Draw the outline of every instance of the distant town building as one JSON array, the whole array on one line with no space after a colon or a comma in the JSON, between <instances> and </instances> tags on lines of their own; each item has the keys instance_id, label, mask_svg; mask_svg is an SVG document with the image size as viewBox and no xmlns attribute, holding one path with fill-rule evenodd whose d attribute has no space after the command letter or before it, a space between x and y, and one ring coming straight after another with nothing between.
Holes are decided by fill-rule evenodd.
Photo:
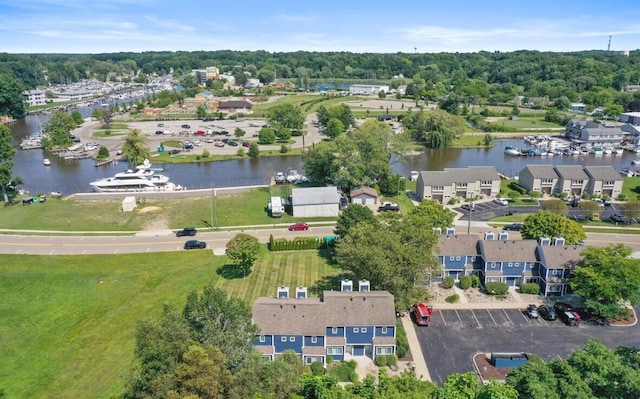
<instances>
[{"instance_id":1,"label":"distant town building","mask_svg":"<svg viewBox=\"0 0 640 399\"><path fill-rule=\"evenodd\" d=\"M258 88L263 86L263 84L258 80L260 79L253 78L249 78L246 83L245 86L247 88Z\"/></svg>"},{"instance_id":2,"label":"distant town building","mask_svg":"<svg viewBox=\"0 0 640 399\"><path fill-rule=\"evenodd\" d=\"M349 93L352 95L375 95L381 92L389 92L390 89L388 85L376 85L358 84L354 84L349 87Z\"/></svg>"},{"instance_id":3,"label":"distant town building","mask_svg":"<svg viewBox=\"0 0 640 399\"><path fill-rule=\"evenodd\" d=\"M619 121L625 123L632 124L630 125L640 126L640 112L628 112L626 113L622 113L620 116Z\"/></svg>"},{"instance_id":4,"label":"distant town building","mask_svg":"<svg viewBox=\"0 0 640 399\"><path fill-rule=\"evenodd\" d=\"M202 85L206 84L206 80L214 80L219 79L220 75L218 67L208 67L204 69L199 69L193 70L195 77L196 83Z\"/></svg>"},{"instance_id":5,"label":"distant town building","mask_svg":"<svg viewBox=\"0 0 640 399\"><path fill-rule=\"evenodd\" d=\"M93 97L93 92L89 90L68 90L66 91L53 92L54 96L60 101L75 101L89 99Z\"/></svg>"},{"instance_id":6,"label":"distant town building","mask_svg":"<svg viewBox=\"0 0 640 399\"><path fill-rule=\"evenodd\" d=\"M46 104L45 90L35 89L36 90L31 90L23 92L24 96L26 97L26 101L29 106L35 106L42 105Z\"/></svg>"}]
</instances>

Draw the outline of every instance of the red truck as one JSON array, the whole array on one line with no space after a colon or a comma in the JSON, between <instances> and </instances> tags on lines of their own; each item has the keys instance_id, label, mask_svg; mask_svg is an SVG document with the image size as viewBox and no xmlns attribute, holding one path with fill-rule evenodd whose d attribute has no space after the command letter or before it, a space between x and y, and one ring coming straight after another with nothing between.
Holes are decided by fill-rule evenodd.
<instances>
[{"instance_id":1,"label":"red truck","mask_svg":"<svg viewBox=\"0 0 640 399\"><path fill-rule=\"evenodd\" d=\"M431 320L433 311L433 307L431 305L427 305L421 302L418 302L412 306L411 314L415 321L417 325L424 326L428 326L431 324Z\"/></svg>"}]
</instances>

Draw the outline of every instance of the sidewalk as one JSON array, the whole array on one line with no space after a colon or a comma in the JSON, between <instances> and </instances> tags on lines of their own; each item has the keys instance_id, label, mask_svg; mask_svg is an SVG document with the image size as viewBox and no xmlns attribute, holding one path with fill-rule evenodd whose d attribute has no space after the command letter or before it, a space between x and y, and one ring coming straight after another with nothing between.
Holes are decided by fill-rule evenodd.
<instances>
[{"instance_id":1,"label":"sidewalk","mask_svg":"<svg viewBox=\"0 0 640 399\"><path fill-rule=\"evenodd\" d=\"M418 339L412 322L410 317L401 317L401 320L406 333L407 338L413 359L413 363L415 366L414 370L417 378L423 380L432 381L427 365L422 352L421 346Z\"/></svg>"}]
</instances>

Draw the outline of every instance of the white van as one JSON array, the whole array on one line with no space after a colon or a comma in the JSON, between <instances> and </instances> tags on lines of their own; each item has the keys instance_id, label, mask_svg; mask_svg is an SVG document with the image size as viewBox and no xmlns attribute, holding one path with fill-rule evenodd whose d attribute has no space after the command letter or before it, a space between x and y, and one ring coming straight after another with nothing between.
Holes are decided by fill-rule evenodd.
<instances>
[{"instance_id":1,"label":"white van","mask_svg":"<svg viewBox=\"0 0 640 399\"><path fill-rule=\"evenodd\" d=\"M272 217L281 217L285 212L285 210L282 199L281 197L271 197L268 205L268 209L269 209Z\"/></svg>"}]
</instances>

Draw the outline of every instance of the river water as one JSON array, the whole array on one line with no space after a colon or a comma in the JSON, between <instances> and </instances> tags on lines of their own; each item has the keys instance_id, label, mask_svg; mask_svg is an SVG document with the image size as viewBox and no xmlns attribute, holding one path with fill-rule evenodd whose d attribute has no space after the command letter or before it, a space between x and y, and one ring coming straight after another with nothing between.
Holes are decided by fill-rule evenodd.
<instances>
[{"instance_id":1,"label":"river water","mask_svg":"<svg viewBox=\"0 0 640 399\"><path fill-rule=\"evenodd\" d=\"M636 154L627 152L623 155L595 155L539 157L514 157L505 155L503 151L505 146L525 148L524 140L497 140L494 148L484 149L448 149L438 150L426 149L402 162L395 162L391 165L395 171L407 177L412 170L440 170L444 168L474 166L494 166L505 175L514 176L528 164L549 164L613 165L617 170L631 167L631 161L636 159ZM191 164L153 164L164 169L163 173L170 177L172 182L179 184L189 189L254 185L268 184L273 173L293 169L303 172L301 156L283 156L253 159L247 158L243 159ZM65 194L90 191L89 183L99 178L108 177L126 169L126 164L96 167L93 160L66 161L54 156L47 156L43 150L18 150L15 159L14 174L21 177L24 181L23 187L32 193L47 193L55 190ZM49 116L43 115L31 115L16 122L11 128L16 148L23 138L38 130ZM78 109L85 117L91 113L91 109ZM52 164L46 168L43 164L43 158L49 158Z\"/></svg>"}]
</instances>

